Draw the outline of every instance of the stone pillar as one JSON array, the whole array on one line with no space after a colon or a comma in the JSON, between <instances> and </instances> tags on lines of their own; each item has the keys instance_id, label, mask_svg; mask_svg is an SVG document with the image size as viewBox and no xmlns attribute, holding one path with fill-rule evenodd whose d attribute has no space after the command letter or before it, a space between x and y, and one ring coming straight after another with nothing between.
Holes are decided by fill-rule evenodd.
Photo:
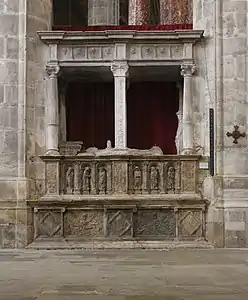
<instances>
[{"instance_id":1,"label":"stone pillar","mask_svg":"<svg viewBox=\"0 0 248 300\"><path fill-rule=\"evenodd\" d=\"M53 65L47 65L46 70L49 76L48 85L47 101L46 110L46 125L47 123L46 130L46 155L59 155L59 127L58 104L58 80L57 80L60 68L57 64Z\"/></svg>"},{"instance_id":2,"label":"stone pillar","mask_svg":"<svg viewBox=\"0 0 248 300\"><path fill-rule=\"evenodd\" d=\"M177 150L177 154L179 154L182 152L183 148L183 138L182 129L183 111L183 87L181 82L178 82L178 86L179 98L179 109L177 113L176 112L178 119L178 125L177 132L175 140L175 142Z\"/></svg>"},{"instance_id":3,"label":"stone pillar","mask_svg":"<svg viewBox=\"0 0 248 300\"><path fill-rule=\"evenodd\" d=\"M118 25L119 19L119 0L89 0L88 3L88 25L91 26L95 26L102 25L100 26L113 25Z\"/></svg>"},{"instance_id":4,"label":"stone pillar","mask_svg":"<svg viewBox=\"0 0 248 300\"><path fill-rule=\"evenodd\" d=\"M66 82L63 82L60 87L59 104L59 109L60 107L59 114L60 132L59 137L60 135L60 141L58 142L62 142L65 143L66 141L67 134L66 127L66 92L67 86Z\"/></svg>"},{"instance_id":5,"label":"stone pillar","mask_svg":"<svg viewBox=\"0 0 248 300\"><path fill-rule=\"evenodd\" d=\"M150 0L130 0L129 3L129 25L147 25L149 22L149 14L150 4Z\"/></svg>"},{"instance_id":6,"label":"stone pillar","mask_svg":"<svg viewBox=\"0 0 248 300\"><path fill-rule=\"evenodd\" d=\"M195 70L195 65L186 63L181 65L181 74L184 78L183 97L183 117L182 121L183 129L182 127L183 141L183 149L182 154L192 154L194 153L193 146L193 122L192 91L192 75L194 74Z\"/></svg>"},{"instance_id":7,"label":"stone pillar","mask_svg":"<svg viewBox=\"0 0 248 300\"><path fill-rule=\"evenodd\" d=\"M111 72L112 70L114 76L115 94L115 148L118 149L125 149L127 146L127 127L126 104L126 84L128 73L128 65L126 62L120 63L114 63L111 67Z\"/></svg>"}]
</instances>

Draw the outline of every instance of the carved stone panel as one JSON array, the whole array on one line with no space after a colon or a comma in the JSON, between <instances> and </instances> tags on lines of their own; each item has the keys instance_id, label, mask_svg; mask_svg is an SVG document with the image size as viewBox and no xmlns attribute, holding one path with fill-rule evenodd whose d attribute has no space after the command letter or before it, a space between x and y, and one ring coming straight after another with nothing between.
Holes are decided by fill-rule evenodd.
<instances>
[{"instance_id":1,"label":"carved stone panel","mask_svg":"<svg viewBox=\"0 0 248 300\"><path fill-rule=\"evenodd\" d=\"M181 178L182 192L190 193L194 193L196 190L196 162L194 161L183 161L181 164Z\"/></svg>"},{"instance_id":2,"label":"carved stone panel","mask_svg":"<svg viewBox=\"0 0 248 300\"><path fill-rule=\"evenodd\" d=\"M160 189L161 177L161 173L158 165L156 164L151 164L148 169L148 177L147 175L148 181L148 189L151 194L155 193L156 194L160 193Z\"/></svg>"},{"instance_id":3,"label":"carved stone panel","mask_svg":"<svg viewBox=\"0 0 248 300\"><path fill-rule=\"evenodd\" d=\"M59 194L59 162L47 162L45 168L45 178L46 194L49 195L54 195Z\"/></svg>"},{"instance_id":4,"label":"carved stone panel","mask_svg":"<svg viewBox=\"0 0 248 300\"><path fill-rule=\"evenodd\" d=\"M123 193L127 193L127 185L128 175L127 164L125 161L121 162L122 161L118 162L115 161L113 164L113 182L114 192L118 194Z\"/></svg>"},{"instance_id":5,"label":"carved stone panel","mask_svg":"<svg viewBox=\"0 0 248 300\"><path fill-rule=\"evenodd\" d=\"M64 181L65 179L64 186L64 193L67 194L73 194L74 192L75 174L75 166L72 164L67 164L65 167L65 176Z\"/></svg>"},{"instance_id":6,"label":"carved stone panel","mask_svg":"<svg viewBox=\"0 0 248 300\"><path fill-rule=\"evenodd\" d=\"M128 187L129 193L134 194L140 194L142 193L143 185L143 175L142 164L138 163L130 163L128 167L128 176L129 178L128 183Z\"/></svg>"},{"instance_id":7,"label":"carved stone panel","mask_svg":"<svg viewBox=\"0 0 248 300\"><path fill-rule=\"evenodd\" d=\"M178 213L178 228L179 238L198 238L203 237L203 213L201 209L180 209Z\"/></svg>"},{"instance_id":8,"label":"carved stone panel","mask_svg":"<svg viewBox=\"0 0 248 300\"><path fill-rule=\"evenodd\" d=\"M63 236L63 214L65 210L64 208L59 209L42 209L34 208L34 239L37 239L38 237L42 238L61 237Z\"/></svg>"},{"instance_id":9,"label":"carved stone panel","mask_svg":"<svg viewBox=\"0 0 248 300\"><path fill-rule=\"evenodd\" d=\"M158 236L172 238L176 236L176 220L175 215L173 210L165 209L145 209L143 210L138 210L134 218L134 229L135 237L145 238L160 237Z\"/></svg>"},{"instance_id":10,"label":"carved stone panel","mask_svg":"<svg viewBox=\"0 0 248 300\"><path fill-rule=\"evenodd\" d=\"M133 235L133 211L131 210L124 209L120 210L114 209L108 209L110 210L106 210L106 218L107 222L105 231L105 236L107 237L120 239L121 238L131 238Z\"/></svg>"},{"instance_id":11,"label":"carved stone panel","mask_svg":"<svg viewBox=\"0 0 248 300\"><path fill-rule=\"evenodd\" d=\"M80 175L79 173L80 179L80 194L84 194L88 195L92 193L93 189L93 185L92 178L94 172L92 167L91 164L87 164L83 163L81 166L80 171Z\"/></svg>"},{"instance_id":12,"label":"carved stone panel","mask_svg":"<svg viewBox=\"0 0 248 300\"><path fill-rule=\"evenodd\" d=\"M65 213L64 220L64 232L65 236L76 236L88 238L101 237L103 237L103 211L99 210L69 210Z\"/></svg>"}]
</instances>

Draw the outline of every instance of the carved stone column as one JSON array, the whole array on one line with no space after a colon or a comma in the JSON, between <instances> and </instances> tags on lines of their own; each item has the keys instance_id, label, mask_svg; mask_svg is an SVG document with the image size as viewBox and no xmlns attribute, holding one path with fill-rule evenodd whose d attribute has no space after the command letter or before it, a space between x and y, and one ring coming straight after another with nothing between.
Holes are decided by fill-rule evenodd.
<instances>
[{"instance_id":1,"label":"carved stone column","mask_svg":"<svg viewBox=\"0 0 248 300\"><path fill-rule=\"evenodd\" d=\"M125 149L127 146L127 128L126 105L126 84L128 73L128 64L125 62L120 62L118 63L114 63L111 67L111 72L112 70L114 76L115 94L115 148L118 149Z\"/></svg>"},{"instance_id":2,"label":"carved stone column","mask_svg":"<svg viewBox=\"0 0 248 300\"><path fill-rule=\"evenodd\" d=\"M150 4L150 0L130 0L129 3L129 25L147 25L149 22L149 14Z\"/></svg>"},{"instance_id":3,"label":"carved stone column","mask_svg":"<svg viewBox=\"0 0 248 300\"><path fill-rule=\"evenodd\" d=\"M193 117L192 96L192 77L195 71L195 65L193 64L185 63L181 65L181 74L184 78L183 99L183 110L182 123L183 129L182 127L183 141L183 149L182 154L192 154L194 153L193 146Z\"/></svg>"},{"instance_id":4,"label":"carved stone column","mask_svg":"<svg viewBox=\"0 0 248 300\"><path fill-rule=\"evenodd\" d=\"M176 114L178 118L178 126L175 141L176 146L177 150L177 154L179 154L182 152L183 148L183 138L182 129L183 111L183 87L181 82L178 82L178 86L177 84L179 95L179 109L177 113Z\"/></svg>"},{"instance_id":5,"label":"carved stone column","mask_svg":"<svg viewBox=\"0 0 248 300\"><path fill-rule=\"evenodd\" d=\"M58 80L57 80L60 69L60 67L56 64L52 65L47 65L46 70L49 76L48 85L47 101L46 110L46 155L52 155L54 156L59 155L59 127L58 104Z\"/></svg>"}]
</instances>

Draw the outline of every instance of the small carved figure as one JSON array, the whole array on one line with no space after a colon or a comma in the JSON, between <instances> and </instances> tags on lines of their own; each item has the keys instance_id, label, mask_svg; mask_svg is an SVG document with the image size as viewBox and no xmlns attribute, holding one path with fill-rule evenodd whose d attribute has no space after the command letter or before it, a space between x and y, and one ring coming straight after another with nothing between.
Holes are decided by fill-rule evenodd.
<instances>
[{"instance_id":1,"label":"small carved figure","mask_svg":"<svg viewBox=\"0 0 248 300\"><path fill-rule=\"evenodd\" d=\"M137 165L134 169L134 191L137 192L139 191L139 193L142 189L142 176L140 168Z\"/></svg>"},{"instance_id":2,"label":"small carved figure","mask_svg":"<svg viewBox=\"0 0 248 300\"><path fill-rule=\"evenodd\" d=\"M172 166L171 165L168 169L167 178L168 178L167 187L167 191L170 192L168 191L174 192L175 190L175 168Z\"/></svg>"},{"instance_id":3,"label":"small carved figure","mask_svg":"<svg viewBox=\"0 0 248 300\"><path fill-rule=\"evenodd\" d=\"M112 144L110 140L107 141L106 149L110 150L111 148L112 150Z\"/></svg>"},{"instance_id":4,"label":"small carved figure","mask_svg":"<svg viewBox=\"0 0 248 300\"><path fill-rule=\"evenodd\" d=\"M91 169L90 167L86 167L84 170L83 175L83 192L90 193L91 189Z\"/></svg>"},{"instance_id":5,"label":"small carved figure","mask_svg":"<svg viewBox=\"0 0 248 300\"><path fill-rule=\"evenodd\" d=\"M106 170L102 167L101 167L98 172L98 185L99 193L102 194L106 194L107 186L107 174Z\"/></svg>"},{"instance_id":6,"label":"small carved figure","mask_svg":"<svg viewBox=\"0 0 248 300\"><path fill-rule=\"evenodd\" d=\"M159 187L159 173L156 167L154 166L152 166L150 170L150 188L151 192L154 191L158 191Z\"/></svg>"},{"instance_id":7,"label":"small carved figure","mask_svg":"<svg viewBox=\"0 0 248 300\"><path fill-rule=\"evenodd\" d=\"M66 172L66 193L68 194L72 194L74 189L74 171L73 167L69 166Z\"/></svg>"}]
</instances>

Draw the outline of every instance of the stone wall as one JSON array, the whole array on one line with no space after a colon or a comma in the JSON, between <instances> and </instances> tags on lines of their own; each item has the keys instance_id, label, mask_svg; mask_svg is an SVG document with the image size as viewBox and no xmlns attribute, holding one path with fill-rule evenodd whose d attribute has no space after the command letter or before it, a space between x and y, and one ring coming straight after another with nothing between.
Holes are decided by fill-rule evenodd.
<instances>
[{"instance_id":1,"label":"stone wall","mask_svg":"<svg viewBox=\"0 0 248 300\"><path fill-rule=\"evenodd\" d=\"M50 28L51 6L51 0L12 0L6 1L0 0L0 39L2 44L0 56L1 71L0 84L0 107L1 119L0 138L1 142L0 171L0 248L24 247L32 234L33 222L26 205L26 200L37 195L42 188L42 165L36 157L42 153L44 145L44 114L45 106L44 101L45 97L44 64L46 60L44 56L43 46L36 35L38 30L45 30Z\"/></svg>"},{"instance_id":2,"label":"stone wall","mask_svg":"<svg viewBox=\"0 0 248 300\"><path fill-rule=\"evenodd\" d=\"M198 73L195 79L195 91L194 95L195 115L195 144L201 146L204 154L209 155L208 135L208 109L211 107L215 109L215 133L216 139L215 152L216 162L215 167L216 177L205 180L205 196L211 200L211 204L208 216L209 237L217 246L236 247L248 246L247 211L247 156L247 138L240 138L235 145L232 138L226 136L226 132L233 132L233 125L239 125L240 132L247 132L247 39L248 35L247 18L247 1L235 1L231 0L217 1L202 1L194 0L194 29L205 29L205 43L198 47L196 53L196 63L198 67Z\"/></svg>"}]
</instances>

